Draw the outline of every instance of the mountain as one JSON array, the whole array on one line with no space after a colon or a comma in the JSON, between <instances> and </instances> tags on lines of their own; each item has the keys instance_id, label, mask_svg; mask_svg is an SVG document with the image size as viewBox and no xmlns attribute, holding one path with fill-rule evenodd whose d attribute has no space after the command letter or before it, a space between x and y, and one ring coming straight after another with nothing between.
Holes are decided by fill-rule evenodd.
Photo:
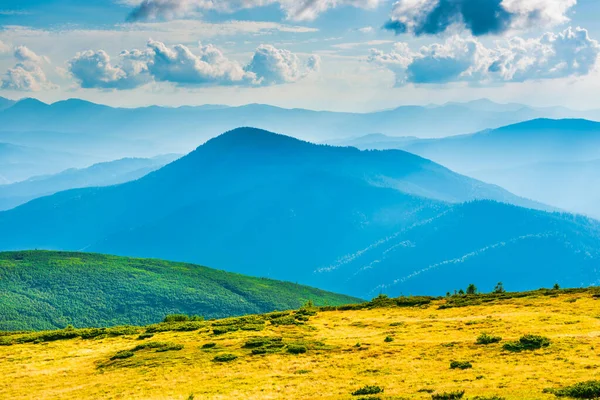
<instances>
[{"instance_id":1,"label":"mountain","mask_svg":"<svg viewBox=\"0 0 600 400\"><path fill-rule=\"evenodd\" d=\"M516 290L527 288L550 287L558 282L562 285L575 287L600 285L600 272L597 267L600 260L600 222L567 214L553 214L487 201L478 201L453 206L435 217L398 232L371 246L360 250L328 268L320 270L322 280L337 283L327 286L333 290L344 287L349 294L360 290L363 297L374 296L381 292L396 294L441 294L462 288L469 282L475 282L482 291L492 291L498 281ZM363 291L366 286L372 289L367 292Z\"/></svg>"},{"instance_id":2,"label":"mountain","mask_svg":"<svg viewBox=\"0 0 600 400\"><path fill-rule=\"evenodd\" d=\"M483 180L498 184L514 193L568 210L600 219L600 160L593 161L555 162L545 162L535 163L514 167L475 171L474 174Z\"/></svg>"},{"instance_id":3,"label":"mountain","mask_svg":"<svg viewBox=\"0 0 600 400\"><path fill-rule=\"evenodd\" d=\"M463 173L486 169L504 168L542 162L573 161L586 161L600 158L600 123L581 119L564 119L560 120L544 119L534 120L468 135L457 136L440 139L418 140L399 147L405 150L431 159L459 172Z\"/></svg>"},{"instance_id":4,"label":"mountain","mask_svg":"<svg viewBox=\"0 0 600 400\"><path fill-rule=\"evenodd\" d=\"M167 314L182 313L213 318L297 308L309 300L316 304L339 305L358 301L358 299L295 284L228 273L196 265L154 260L118 257L98 254L33 251L0 253L0 278L3 282L0 291L0 330L31 330L64 328L68 323L80 327L92 327L131 324L147 324L161 321Z\"/></svg>"},{"instance_id":5,"label":"mountain","mask_svg":"<svg viewBox=\"0 0 600 400\"><path fill-rule=\"evenodd\" d=\"M96 158L84 155L71 153L60 151L52 151L31 147L15 145L7 143L0 143L0 183L8 183L23 180L35 175L56 173L71 167L84 167L93 163Z\"/></svg>"},{"instance_id":6,"label":"mountain","mask_svg":"<svg viewBox=\"0 0 600 400\"><path fill-rule=\"evenodd\" d=\"M178 155L166 155L151 159L129 158L93 165L87 168L79 169L69 169L54 175L48 175L33 177L27 180L11 184L0 185L0 210L6 210L25 203L33 199L66 190L76 188L108 186L122 183L138 179L178 158Z\"/></svg>"},{"instance_id":7,"label":"mountain","mask_svg":"<svg viewBox=\"0 0 600 400\"><path fill-rule=\"evenodd\" d=\"M31 99L25 99L0 112L0 138L5 141L2 132L8 132L14 137L16 133L57 132L61 135L75 135L95 141L111 139L121 144L116 149L126 146L130 156L148 157L150 147L154 154L169 152L188 152L196 145L222 132L242 126L252 126L276 132L285 132L300 139L320 142L375 132L393 136L414 136L432 138L479 131L542 117L553 118L577 117L600 119L600 112L584 112L555 108L541 109L520 105L503 105L484 100L462 104L456 103L434 106L402 106L394 109L365 113L332 112L301 109L286 109L267 105L253 104L236 107L217 106L177 107L113 108L76 99L47 104ZM113 154L112 158L123 157ZM145 146L140 150L138 144Z\"/></svg>"},{"instance_id":8,"label":"mountain","mask_svg":"<svg viewBox=\"0 0 600 400\"><path fill-rule=\"evenodd\" d=\"M15 104L15 101L1 97L0 98L0 111L10 107Z\"/></svg>"},{"instance_id":9,"label":"mountain","mask_svg":"<svg viewBox=\"0 0 600 400\"><path fill-rule=\"evenodd\" d=\"M442 232L435 221L459 208L463 202L486 199L536 206L501 189L457 174L433 162L402 151L368 151L311 144L288 137L250 128L243 128L229 132L209 141L190 154L136 181L112 187L71 190L35 200L9 211L0 213L0 247L4 250L35 248L48 249L82 250L121 255L159 258L200 263L231 271L299 282L322 288L345 287L341 292L361 296L397 278L395 263L382 271L377 282L369 280L346 286L341 283L369 268L371 263L349 263L369 250L405 232L417 232L420 225ZM503 241L524 235L538 235L551 225L560 236L568 230L577 231L581 236L573 235L572 251L567 258L548 261L556 263L556 269L565 268L565 259L571 269L584 268L579 257L597 237L595 224L584 222L572 228L568 223L572 216L562 216L518 208L519 213L505 213L506 204L492 202L487 212L492 215L506 215L507 232L489 240ZM485 226L477 222L486 220L486 213L468 212L445 229L445 241L464 240L463 249L479 250ZM431 254L447 259L456 256L454 252L438 251L439 242L431 242L419 256L425 264ZM530 261L521 261L515 252L504 255L518 268L531 268ZM346 275L333 278L321 272L352 264ZM543 223L522 225L520 213ZM469 276L457 273L454 279L469 281ZM522 286L539 285L532 280L522 280ZM502 280L503 274L495 273L489 279ZM429 292L438 291L439 285L430 285ZM592 283L582 279L581 284Z\"/></svg>"}]
</instances>

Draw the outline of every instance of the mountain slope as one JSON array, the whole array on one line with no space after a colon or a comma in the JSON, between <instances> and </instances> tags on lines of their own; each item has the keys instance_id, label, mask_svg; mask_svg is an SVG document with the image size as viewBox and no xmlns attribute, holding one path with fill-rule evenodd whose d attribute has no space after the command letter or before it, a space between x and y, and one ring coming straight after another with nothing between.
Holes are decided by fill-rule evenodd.
<instances>
[{"instance_id":1,"label":"mountain slope","mask_svg":"<svg viewBox=\"0 0 600 400\"><path fill-rule=\"evenodd\" d=\"M69 324L81 327L133 324L145 324L159 322L166 314L182 313L213 318L296 308L310 300L317 304L339 305L357 301L358 299L295 284L233 274L195 265L154 260L126 258L97 254L31 251L0 253L0 330L47 329L62 328Z\"/></svg>"},{"instance_id":2,"label":"mountain slope","mask_svg":"<svg viewBox=\"0 0 600 400\"><path fill-rule=\"evenodd\" d=\"M441 213L436 217L399 232L329 268L320 271L321 279L338 283L328 288L350 288L352 293L360 292L365 298L383 292L395 295L420 293L437 295L463 288L469 282L475 282L479 288L490 292L499 281L516 290L529 289L539 287L550 287L555 283L572 287L600 285L600 272L597 268L600 258L600 222L567 214L552 214L486 201L481 201L457 205Z\"/></svg>"},{"instance_id":3,"label":"mountain slope","mask_svg":"<svg viewBox=\"0 0 600 400\"><path fill-rule=\"evenodd\" d=\"M421 140L397 147L433 160L454 170L464 173L485 169L506 168L539 162L576 161L594 160L600 158L600 122L582 120L564 119L560 120L538 119L474 134L451 137L441 139Z\"/></svg>"},{"instance_id":4,"label":"mountain slope","mask_svg":"<svg viewBox=\"0 0 600 400\"><path fill-rule=\"evenodd\" d=\"M24 180L32 176L51 173L56 173L68 168L77 167L83 167L93 163L94 158L79 154L74 154L61 151L53 151L32 147L15 145L7 143L0 143L0 183L7 183Z\"/></svg>"},{"instance_id":5,"label":"mountain slope","mask_svg":"<svg viewBox=\"0 0 600 400\"><path fill-rule=\"evenodd\" d=\"M96 164L84 169L69 169L54 175L48 175L33 177L25 181L0 186L0 210L6 210L25 203L33 199L66 190L76 188L107 186L118 184L138 179L176 159L177 155L168 155L151 159L129 158L108 162Z\"/></svg>"},{"instance_id":6,"label":"mountain slope","mask_svg":"<svg viewBox=\"0 0 600 400\"><path fill-rule=\"evenodd\" d=\"M288 137L250 128L229 132L208 142L192 153L139 180L114 187L71 190L40 199L0 214L0 248L6 250L33 248L79 250L142 257L153 257L199 263L232 271L305 283L324 288L336 287L369 263L364 263L348 270L348 275L334 279L317 272L353 259L362 260L358 255L401 232L410 231L456 208L461 202L484 199L523 202L499 188L458 175L435 163L402 151L371 151L315 145ZM343 288L342 292L360 295L372 291L373 287L397 277L393 270L381 274L375 283L367 280ZM479 229L474 218L456 221L446 234L452 237L452 229ZM594 232L583 232L573 245L577 249L583 248L582 241L596 238ZM507 215L506 225L519 225L519 216ZM490 213L502 212L504 204L493 203ZM477 237L465 237L467 248L475 241ZM544 221L555 218L549 214L538 213ZM435 254L435 242L424 251ZM557 224L557 231L564 232L568 227ZM532 210L520 209L527 217ZM516 266L526 267L515 257Z\"/></svg>"},{"instance_id":7,"label":"mountain slope","mask_svg":"<svg viewBox=\"0 0 600 400\"><path fill-rule=\"evenodd\" d=\"M587 215L600 219L600 160L593 161L555 162L545 162L535 163L514 167L475 171L473 174L483 180L498 184L514 193L518 193L526 197L554 205L563 209Z\"/></svg>"}]
</instances>

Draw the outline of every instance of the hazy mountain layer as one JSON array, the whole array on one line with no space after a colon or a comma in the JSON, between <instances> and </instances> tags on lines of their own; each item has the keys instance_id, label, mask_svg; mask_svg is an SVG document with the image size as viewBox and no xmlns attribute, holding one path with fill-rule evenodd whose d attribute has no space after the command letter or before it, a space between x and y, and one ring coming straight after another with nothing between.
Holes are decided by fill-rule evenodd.
<instances>
[{"instance_id":1,"label":"hazy mountain layer","mask_svg":"<svg viewBox=\"0 0 600 400\"><path fill-rule=\"evenodd\" d=\"M356 149L321 146L251 128L245 128L226 133L208 142L190 154L136 181L112 187L73 190L42 198L0 214L0 247L6 250L32 248L84 250L123 255L152 257L200 263L232 271L305 283L324 288L340 288L343 292L361 296L391 282L409 272L427 267L431 261L444 261L501 241L525 235L540 235L549 230L563 236L572 231L572 251L562 259L543 258L557 268L586 269L588 265L579 257L596 243L597 231L593 223L583 222L575 227L569 225L570 216L563 217L497 203L485 203L484 212L469 206L443 227L436 224L442 216L462 210L461 202L485 199L535 205L498 188L457 174L435 163L402 151L360 151ZM399 260L388 264L374 276L354 281L353 277L372 267L371 251L407 232L411 235L422 230L445 233L440 237L418 245L420 251L406 270ZM531 268L516 251L508 251L503 255L518 269ZM501 216L506 232L490 236L496 227L483 221L494 215ZM438 280L434 273L428 291L437 292L453 282L445 278ZM488 279L503 280L502 271L493 271ZM581 284L593 283L589 275L581 275ZM538 285L532 280L522 279L523 286ZM387 287L382 289L394 293L405 288ZM456 280L470 279L458 270ZM531 246L523 253L532 254L539 247ZM322 271L343 271L334 277ZM442 244L461 243L447 250ZM540 219L539 224L522 222Z\"/></svg>"},{"instance_id":2,"label":"hazy mountain layer","mask_svg":"<svg viewBox=\"0 0 600 400\"><path fill-rule=\"evenodd\" d=\"M69 169L54 175L46 175L31 178L25 181L0 186L0 210L10 209L36 198L66 190L76 188L107 186L118 184L138 179L174 160L180 156L174 155L167 155L151 159L131 158L96 164L84 169Z\"/></svg>"}]
</instances>

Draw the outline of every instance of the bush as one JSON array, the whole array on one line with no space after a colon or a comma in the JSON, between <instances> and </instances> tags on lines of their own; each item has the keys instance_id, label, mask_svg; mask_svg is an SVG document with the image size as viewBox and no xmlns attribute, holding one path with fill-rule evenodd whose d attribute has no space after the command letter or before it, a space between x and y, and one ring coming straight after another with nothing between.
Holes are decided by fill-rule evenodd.
<instances>
[{"instance_id":1,"label":"bush","mask_svg":"<svg viewBox=\"0 0 600 400\"><path fill-rule=\"evenodd\" d=\"M596 380L597 381L590 381L582 382L575 384L571 386L560 389L547 389L543 391L545 392L553 393L556 397L568 397L578 399L596 399L600 398L600 381Z\"/></svg>"},{"instance_id":2,"label":"bush","mask_svg":"<svg viewBox=\"0 0 600 400\"><path fill-rule=\"evenodd\" d=\"M393 342L394 340L394 338L390 336L387 336L384 340L384 342L389 343L389 342Z\"/></svg>"},{"instance_id":3,"label":"bush","mask_svg":"<svg viewBox=\"0 0 600 400\"><path fill-rule=\"evenodd\" d=\"M453 369L459 369L464 370L472 368L472 364L470 362L466 361L452 361L450 365L450 368Z\"/></svg>"},{"instance_id":4,"label":"bush","mask_svg":"<svg viewBox=\"0 0 600 400\"><path fill-rule=\"evenodd\" d=\"M267 337L253 337L255 338L250 338L243 346L243 348L255 348L267 346L276 345L282 344L282 338L278 337L273 338Z\"/></svg>"},{"instance_id":5,"label":"bush","mask_svg":"<svg viewBox=\"0 0 600 400\"><path fill-rule=\"evenodd\" d=\"M165 317L163 321L165 323L181 322L194 321L204 321L204 318L199 316L189 316L182 314L170 314Z\"/></svg>"},{"instance_id":6,"label":"bush","mask_svg":"<svg viewBox=\"0 0 600 400\"><path fill-rule=\"evenodd\" d=\"M239 357L233 354L222 354L215 356L213 359L213 361L218 362L230 362L238 358Z\"/></svg>"},{"instance_id":7,"label":"bush","mask_svg":"<svg viewBox=\"0 0 600 400\"><path fill-rule=\"evenodd\" d=\"M529 350L534 350L539 349L543 347L548 347L550 344L550 340L546 337L534 335L525 335L520 338L519 341L506 343L503 347L505 351L518 352Z\"/></svg>"},{"instance_id":8,"label":"bush","mask_svg":"<svg viewBox=\"0 0 600 400\"><path fill-rule=\"evenodd\" d=\"M378 394L384 392L383 388L376 386L367 385L353 392L352 393L353 396L368 395Z\"/></svg>"},{"instance_id":9,"label":"bush","mask_svg":"<svg viewBox=\"0 0 600 400\"><path fill-rule=\"evenodd\" d=\"M209 349L214 348L216 347L216 343L212 342L210 343L206 343L200 347L203 349Z\"/></svg>"},{"instance_id":10,"label":"bush","mask_svg":"<svg viewBox=\"0 0 600 400\"><path fill-rule=\"evenodd\" d=\"M486 345L501 342L502 338L498 336L493 336L487 334L487 333L483 333L476 339L476 344L481 345Z\"/></svg>"},{"instance_id":11,"label":"bush","mask_svg":"<svg viewBox=\"0 0 600 400\"><path fill-rule=\"evenodd\" d=\"M134 352L133 352L129 350L123 350L118 352L109 359L113 360L124 359L129 358L134 356Z\"/></svg>"},{"instance_id":12,"label":"bush","mask_svg":"<svg viewBox=\"0 0 600 400\"><path fill-rule=\"evenodd\" d=\"M279 318L271 319L271 324L276 326L287 325L298 325L302 323L298 321L292 316L285 316Z\"/></svg>"},{"instance_id":13,"label":"bush","mask_svg":"<svg viewBox=\"0 0 600 400\"><path fill-rule=\"evenodd\" d=\"M475 397L469 399L471 400L505 400L505 398L497 396L477 396Z\"/></svg>"},{"instance_id":14,"label":"bush","mask_svg":"<svg viewBox=\"0 0 600 400\"><path fill-rule=\"evenodd\" d=\"M433 394L432 396L432 400L456 400L461 399L464 397L465 391L463 390L464 391L447 392L439 394Z\"/></svg>"},{"instance_id":15,"label":"bush","mask_svg":"<svg viewBox=\"0 0 600 400\"><path fill-rule=\"evenodd\" d=\"M307 347L303 345L297 344L289 344L287 347L287 352L293 354L302 354L307 352Z\"/></svg>"},{"instance_id":16,"label":"bush","mask_svg":"<svg viewBox=\"0 0 600 400\"><path fill-rule=\"evenodd\" d=\"M143 333L139 335L137 339L140 340L148 339L153 337L155 335L151 333Z\"/></svg>"}]
</instances>

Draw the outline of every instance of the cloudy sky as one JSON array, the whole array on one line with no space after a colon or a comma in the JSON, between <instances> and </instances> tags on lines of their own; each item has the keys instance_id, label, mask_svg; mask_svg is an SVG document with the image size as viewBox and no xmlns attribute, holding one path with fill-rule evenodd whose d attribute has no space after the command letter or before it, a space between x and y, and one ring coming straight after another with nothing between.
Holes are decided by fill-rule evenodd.
<instances>
[{"instance_id":1,"label":"cloudy sky","mask_svg":"<svg viewBox=\"0 0 600 400\"><path fill-rule=\"evenodd\" d=\"M465 101L486 97L501 102L521 102L536 105L562 105L580 109L600 108L600 43L600 3L596 0L85 0L2 0L0 7L0 96L12 98L35 97L48 102L75 97L117 106L264 103L288 107L357 111L367 111L407 104L423 104Z\"/></svg>"}]
</instances>

